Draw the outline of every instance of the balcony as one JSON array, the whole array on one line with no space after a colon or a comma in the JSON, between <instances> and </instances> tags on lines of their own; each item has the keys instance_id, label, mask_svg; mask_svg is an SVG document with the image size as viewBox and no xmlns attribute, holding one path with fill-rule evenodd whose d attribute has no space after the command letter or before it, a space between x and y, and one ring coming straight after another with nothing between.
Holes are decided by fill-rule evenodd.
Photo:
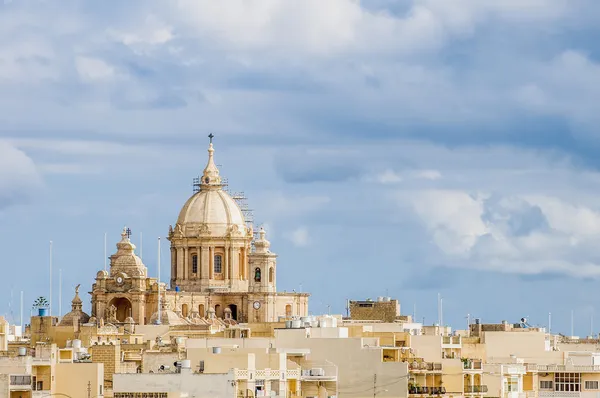
<instances>
[{"instance_id":1,"label":"balcony","mask_svg":"<svg viewBox=\"0 0 600 398\"><path fill-rule=\"evenodd\" d=\"M28 391L32 389L32 379L31 375L10 375L10 391Z\"/></svg>"},{"instance_id":2,"label":"balcony","mask_svg":"<svg viewBox=\"0 0 600 398\"><path fill-rule=\"evenodd\" d=\"M463 361L463 368L464 370L473 371L482 371L483 369L483 364L481 360L472 360L468 359L465 361Z\"/></svg>"},{"instance_id":3,"label":"balcony","mask_svg":"<svg viewBox=\"0 0 600 398\"><path fill-rule=\"evenodd\" d=\"M441 372L442 370L442 363L420 362L415 361L409 363L409 370L416 373L427 372Z\"/></svg>"},{"instance_id":4,"label":"balcony","mask_svg":"<svg viewBox=\"0 0 600 398\"><path fill-rule=\"evenodd\" d=\"M446 394L446 388L444 387L426 387L410 386L409 389L409 394L414 395L426 395L430 396L437 395L442 395Z\"/></svg>"},{"instance_id":5,"label":"balcony","mask_svg":"<svg viewBox=\"0 0 600 398\"><path fill-rule=\"evenodd\" d=\"M486 385L475 385L473 386L465 386L464 391L465 394L480 394L487 393L488 391L488 386Z\"/></svg>"},{"instance_id":6,"label":"balcony","mask_svg":"<svg viewBox=\"0 0 600 398\"><path fill-rule=\"evenodd\" d=\"M443 336L442 339L442 347L445 348L451 348L448 346L455 346L456 348L460 347L461 343L461 336Z\"/></svg>"}]
</instances>

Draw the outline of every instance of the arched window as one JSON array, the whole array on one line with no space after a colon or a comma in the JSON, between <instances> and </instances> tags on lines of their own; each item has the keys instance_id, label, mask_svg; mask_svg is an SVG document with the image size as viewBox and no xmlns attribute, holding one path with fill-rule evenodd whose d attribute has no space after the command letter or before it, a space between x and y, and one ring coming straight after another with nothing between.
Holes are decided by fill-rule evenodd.
<instances>
[{"instance_id":1,"label":"arched window","mask_svg":"<svg viewBox=\"0 0 600 398\"><path fill-rule=\"evenodd\" d=\"M199 309L198 309L200 317L205 317L205 308L204 304L199 304Z\"/></svg>"},{"instance_id":2,"label":"arched window","mask_svg":"<svg viewBox=\"0 0 600 398\"><path fill-rule=\"evenodd\" d=\"M192 273L196 274L198 271L198 256L194 254L192 257Z\"/></svg>"},{"instance_id":3,"label":"arched window","mask_svg":"<svg viewBox=\"0 0 600 398\"><path fill-rule=\"evenodd\" d=\"M188 305L186 304L182 304L182 315L183 317L187 317L188 315Z\"/></svg>"},{"instance_id":4,"label":"arched window","mask_svg":"<svg viewBox=\"0 0 600 398\"><path fill-rule=\"evenodd\" d=\"M255 282L261 282L261 271L259 267L255 268L255 273L254 278Z\"/></svg>"},{"instance_id":5,"label":"arched window","mask_svg":"<svg viewBox=\"0 0 600 398\"><path fill-rule=\"evenodd\" d=\"M289 303L287 306L286 304L285 311L286 313L286 317L291 317L292 315L292 307Z\"/></svg>"},{"instance_id":6,"label":"arched window","mask_svg":"<svg viewBox=\"0 0 600 398\"><path fill-rule=\"evenodd\" d=\"M270 267L269 272L269 283L273 283L274 281L274 268L272 267Z\"/></svg>"},{"instance_id":7,"label":"arched window","mask_svg":"<svg viewBox=\"0 0 600 398\"><path fill-rule=\"evenodd\" d=\"M214 258L214 273L220 274L221 272L222 274L222 256L220 255L215 255Z\"/></svg>"}]
</instances>

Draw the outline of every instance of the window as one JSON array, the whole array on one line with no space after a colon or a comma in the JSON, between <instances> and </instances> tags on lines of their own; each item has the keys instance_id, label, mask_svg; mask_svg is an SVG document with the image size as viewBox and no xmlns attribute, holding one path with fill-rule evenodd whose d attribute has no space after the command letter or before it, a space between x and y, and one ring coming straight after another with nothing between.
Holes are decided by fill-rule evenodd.
<instances>
[{"instance_id":1,"label":"window","mask_svg":"<svg viewBox=\"0 0 600 398\"><path fill-rule=\"evenodd\" d=\"M269 272L269 283L273 283L274 281L274 268L272 267L270 267Z\"/></svg>"},{"instance_id":2,"label":"window","mask_svg":"<svg viewBox=\"0 0 600 398\"><path fill-rule=\"evenodd\" d=\"M581 377L580 373L555 373L555 391L566 392L578 392L581 390L580 385L581 381Z\"/></svg>"},{"instance_id":3,"label":"window","mask_svg":"<svg viewBox=\"0 0 600 398\"><path fill-rule=\"evenodd\" d=\"M588 390L598 390L599 388L599 382L597 381L585 381L585 389Z\"/></svg>"},{"instance_id":4,"label":"window","mask_svg":"<svg viewBox=\"0 0 600 398\"><path fill-rule=\"evenodd\" d=\"M197 274L198 270L198 257L197 255L193 255L192 258L192 273Z\"/></svg>"},{"instance_id":5,"label":"window","mask_svg":"<svg viewBox=\"0 0 600 398\"><path fill-rule=\"evenodd\" d=\"M215 255L214 258L214 273L220 274L221 272L222 274L222 256L220 255Z\"/></svg>"},{"instance_id":6,"label":"window","mask_svg":"<svg viewBox=\"0 0 600 398\"><path fill-rule=\"evenodd\" d=\"M553 381L549 380L540 380L540 389L546 389L551 390L553 387Z\"/></svg>"},{"instance_id":7,"label":"window","mask_svg":"<svg viewBox=\"0 0 600 398\"><path fill-rule=\"evenodd\" d=\"M506 393L507 392L518 392L519 390L519 381L518 377L506 377L504 385Z\"/></svg>"},{"instance_id":8,"label":"window","mask_svg":"<svg viewBox=\"0 0 600 398\"><path fill-rule=\"evenodd\" d=\"M255 274L254 278L255 282L261 282L261 271L259 267L255 268Z\"/></svg>"}]
</instances>

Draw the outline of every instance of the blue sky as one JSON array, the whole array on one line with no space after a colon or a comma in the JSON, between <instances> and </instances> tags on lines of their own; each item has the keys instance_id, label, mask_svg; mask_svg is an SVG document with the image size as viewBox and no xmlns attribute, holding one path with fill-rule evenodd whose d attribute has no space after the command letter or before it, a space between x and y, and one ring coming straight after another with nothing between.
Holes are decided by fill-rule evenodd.
<instances>
[{"instance_id":1,"label":"blue sky","mask_svg":"<svg viewBox=\"0 0 600 398\"><path fill-rule=\"evenodd\" d=\"M191 180L204 168L208 132L215 133L216 158L233 191L245 191L258 223L264 224L279 258L278 289L311 291L313 312L344 312L345 300L390 295L401 300L404 311L430 323L437 319L437 292L444 296L445 322L463 328L467 312L488 322L529 317L532 323L546 325L548 311L553 313L553 329L568 333L573 308L576 335L589 335L593 314L599 319L600 233L600 122L600 48L597 43L600 5L596 0L506 0L502 2L474 0L336 0L322 1L232 0L222 4L204 0L106 2L41 0L5 0L0 6L0 212L3 280L0 298L17 312L19 290L25 290L25 309L48 289L48 241L53 241L57 293L59 267L63 273L63 313L69 307L73 287L79 283L88 291L96 272L104 266L103 239L106 231L111 253L124 224L132 229L135 244L144 233L144 260L152 273L156 272L156 237L165 235L191 191Z\"/></svg>"}]
</instances>

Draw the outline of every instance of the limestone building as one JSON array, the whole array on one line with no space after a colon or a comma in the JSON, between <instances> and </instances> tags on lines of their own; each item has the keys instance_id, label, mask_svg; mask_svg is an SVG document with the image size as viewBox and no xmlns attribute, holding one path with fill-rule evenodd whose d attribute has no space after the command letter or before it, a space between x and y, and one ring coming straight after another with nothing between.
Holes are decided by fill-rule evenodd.
<instances>
[{"instance_id":1,"label":"limestone building","mask_svg":"<svg viewBox=\"0 0 600 398\"><path fill-rule=\"evenodd\" d=\"M279 317L308 316L308 293L278 293L276 288L277 266L277 255L270 251L270 243L263 228L255 236L252 224L245 219L244 213L238 204L224 188L224 184L214 160L214 151L211 134L208 152L208 161L201 178L197 179L196 191L184 205L174 226L169 227L168 238L170 242L170 287L149 276L147 268L135 253L135 246L130 240L128 229L124 230L115 254L110 257L110 271L98 271L92 290L92 316L89 322L128 323L146 324L151 323L190 324L209 321L215 317L241 322L265 322L276 321Z\"/></svg>"}]
</instances>

